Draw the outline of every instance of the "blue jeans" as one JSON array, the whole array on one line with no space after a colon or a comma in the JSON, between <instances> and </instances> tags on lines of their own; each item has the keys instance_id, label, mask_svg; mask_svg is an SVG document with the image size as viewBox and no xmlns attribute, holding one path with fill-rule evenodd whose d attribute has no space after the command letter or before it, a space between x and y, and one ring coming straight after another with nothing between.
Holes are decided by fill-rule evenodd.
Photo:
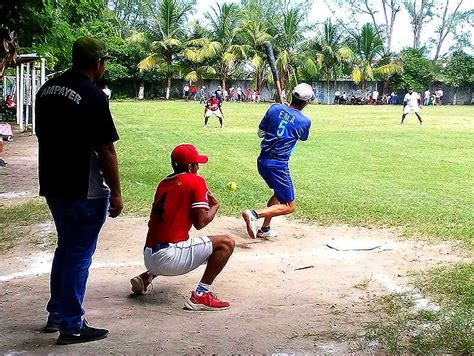
<instances>
[{"instance_id":1,"label":"blue jeans","mask_svg":"<svg viewBox=\"0 0 474 356\"><path fill-rule=\"evenodd\" d=\"M60 333L65 335L76 333L83 327L82 317L85 312L82 305L85 296L86 284L93 255L95 251L99 232L106 219L109 201L108 197L98 199L66 200L58 198L47 197L47 202L55 223L58 237L57 246L53 260L50 281L50 290L51 296L47 306L50 322L60 323Z\"/></svg>"}]
</instances>

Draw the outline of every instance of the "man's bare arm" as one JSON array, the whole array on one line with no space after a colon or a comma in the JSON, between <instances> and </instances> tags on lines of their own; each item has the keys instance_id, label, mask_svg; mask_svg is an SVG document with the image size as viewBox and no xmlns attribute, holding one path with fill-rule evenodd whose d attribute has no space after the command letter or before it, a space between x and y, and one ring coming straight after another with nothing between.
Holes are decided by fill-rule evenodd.
<instances>
[{"instance_id":1,"label":"man's bare arm","mask_svg":"<svg viewBox=\"0 0 474 356\"><path fill-rule=\"evenodd\" d=\"M209 209L201 208L193 208L191 214L193 225L198 231L208 225L214 218L219 208L219 204L216 198L209 192L208 193L209 203L210 207Z\"/></svg>"}]
</instances>

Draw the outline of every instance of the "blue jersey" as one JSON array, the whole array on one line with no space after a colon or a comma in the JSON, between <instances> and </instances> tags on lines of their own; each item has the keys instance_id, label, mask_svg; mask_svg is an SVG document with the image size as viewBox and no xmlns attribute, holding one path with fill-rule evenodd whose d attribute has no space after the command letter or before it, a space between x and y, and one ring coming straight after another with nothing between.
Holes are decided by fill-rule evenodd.
<instances>
[{"instance_id":1,"label":"blue jersey","mask_svg":"<svg viewBox=\"0 0 474 356\"><path fill-rule=\"evenodd\" d=\"M289 160L294 147L299 139L303 141L308 139L311 123L310 119L303 115L300 111L282 104L274 104L268 109L258 128L266 133L261 144L261 157L273 158L283 160Z\"/></svg>"}]
</instances>

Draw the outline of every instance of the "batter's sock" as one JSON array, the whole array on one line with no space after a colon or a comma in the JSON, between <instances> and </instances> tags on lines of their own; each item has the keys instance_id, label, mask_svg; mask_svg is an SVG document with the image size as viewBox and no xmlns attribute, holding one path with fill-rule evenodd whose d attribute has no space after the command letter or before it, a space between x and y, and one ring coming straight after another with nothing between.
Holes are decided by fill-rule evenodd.
<instances>
[{"instance_id":1,"label":"batter's sock","mask_svg":"<svg viewBox=\"0 0 474 356\"><path fill-rule=\"evenodd\" d=\"M270 226L264 227L263 225L260 229L261 232L269 232L270 230Z\"/></svg>"},{"instance_id":2,"label":"batter's sock","mask_svg":"<svg viewBox=\"0 0 474 356\"><path fill-rule=\"evenodd\" d=\"M209 292L211 289L211 285L206 284L201 282L200 281L196 288L195 292L200 296L204 293Z\"/></svg>"},{"instance_id":3,"label":"batter's sock","mask_svg":"<svg viewBox=\"0 0 474 356\"><path fill-rule=\"evenodd\" d=\"M256 219L258 219L258 215L256 211L255 210L251 210L252 213Z\"/></svg>"}]
</instances>

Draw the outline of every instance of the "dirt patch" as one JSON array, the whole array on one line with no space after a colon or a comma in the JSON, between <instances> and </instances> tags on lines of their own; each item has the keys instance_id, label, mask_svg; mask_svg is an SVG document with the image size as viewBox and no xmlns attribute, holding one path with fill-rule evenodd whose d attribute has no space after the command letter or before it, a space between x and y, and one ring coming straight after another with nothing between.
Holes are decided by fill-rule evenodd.
<instances>
[{"instance_id":1,"label":"dirt patch","mask_svg":"<svg viewBox=\"0 0 474 356\"><path fill-rule=\"evenodd\" d=\"M12 125L12 129L15 134L13 142L5 142L3 158L7 162L7 166L0 168L0 204L19 203L17 202L37 196L38 192L37 159L37 141L36 136L33 136L28 133L24 133L18 134L16 125Z\"/></svg>"},{"instance_id":2,"label":"dirt patch","mask_svg":"<svg viewBox=\"0 0 474 356\"><path fill-rule=\"evenodd\" d=\"M185 276L157 278L152 296L130 297L129 279L143 270L142 248L146 231L146 218L129 218L109 219L103 231L91 271L85 306L89 320L94 325L108 327L112 333L105 341L64 348L54 345L56 335L40 334L37 330L43 325L46 316L44 308L48 298L48 280L52 251L40 251L24 246L15 248L2 258L0 263L2 291L0 297L0 308L2 316L0 350L4 352L82 352L105 353L109 352L140 353L160 352L167 353L251 353L300 352L337 353L346 352L355 347L362 330L362 324L373 317L367 312L374 298L408 284L407 272L460 261L461 257L449 243L433 244L427 242L399 239L389 230L374 230L344 226L323 227L280 218L273 223L281 235L272 241L250 240L245 237L243 222L238 218L221 217L198 234L230 233L237 242L237 248L229 263L214 285L215 291L233 304L231 310L220 312L190 312L182 309L185 300L200 278L204 266ZM370 251L337 251L325 245L333 239L348 241L361 240L374 242L384 247Z\"/></svg>"}]
</instances>

